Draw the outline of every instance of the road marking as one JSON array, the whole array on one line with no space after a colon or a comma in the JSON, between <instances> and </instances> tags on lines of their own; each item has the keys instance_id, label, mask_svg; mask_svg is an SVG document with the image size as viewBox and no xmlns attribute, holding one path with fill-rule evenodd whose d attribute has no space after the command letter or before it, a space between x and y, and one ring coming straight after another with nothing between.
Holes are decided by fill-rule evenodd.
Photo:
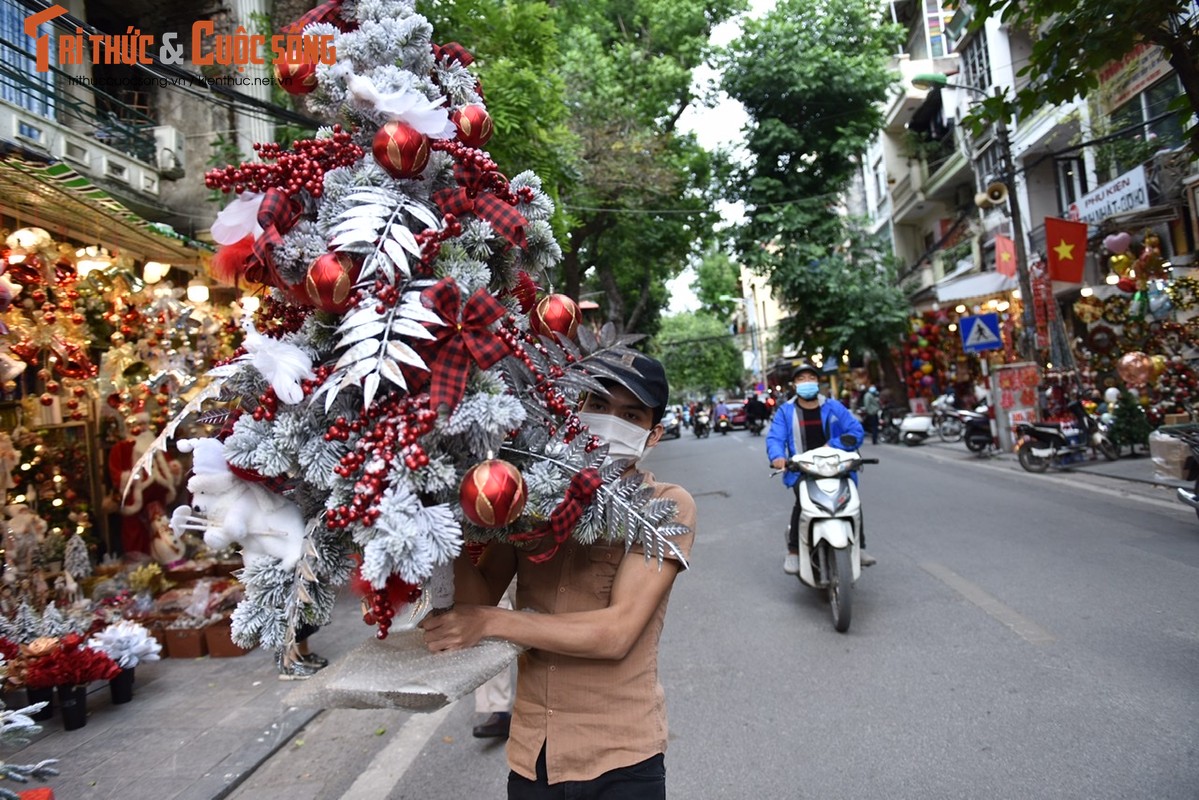
<instances>
[{"instance_id":1,"label":"road marking","mask_svg":"<svg viewBox=\"0 0 1199 800\"><path fill-rule=\"evenodd\" d=\"M941 564L934 562L929 562L919 565L924 569L961 595L993 618L1005 625L1022 638L1034 645L1052 643L1056 638L1048 631L1004 604L976 585Z\"/></svg>"},{"instance_id":2,"label":"road marking","mask_svg":"<svg viewBox=\"0 0 1199 800\"><path fill-rule=\"evenodd\" d=\"M382 750L378 752L369 765L342 796L342 800L377 800L390 795L391 791L400 781L417 756L452 710L454 705L450 704L435 712L426 714L413 714Z\"/></svg>"}]
</instances>

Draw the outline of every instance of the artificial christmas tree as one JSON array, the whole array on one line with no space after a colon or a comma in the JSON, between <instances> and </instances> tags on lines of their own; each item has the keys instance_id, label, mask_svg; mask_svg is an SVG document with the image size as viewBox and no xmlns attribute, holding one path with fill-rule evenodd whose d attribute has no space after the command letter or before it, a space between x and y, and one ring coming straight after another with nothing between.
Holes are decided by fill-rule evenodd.
<instances>
[{"instance_id":1,"label":"artificial christmas tree","mask_svg":"<svg viewBox=\"0 0 1199 800\"><path fill-rule=\"evenodd\" d=\"M386 637L395 597L410 597L419 586L435 608L452 603L452 563L466 540L522 542L611 539L660 559L676 549L670 537L687 530L674 522L674 503L651 497L640 476L622 477L624 462L606 462L606 450L572 411L580 391L604 391L599 379L614 375L609 365L631 364L630 340L581 327L574 302L553 294L530 322L537 286L562 256L548 223L554 206L529 171L507 179L475 142L486 110L469 54L460 45L435 45L429 24L404 0L363 0L354 4L327 3L305 18L304 34L332 36L338 63L317 65L309 107L338 123L287 151L271 144L256 148L262 161L213 171L208 186L238 194L214 226L214 238L245 260L238 272L269 290L237 358L208 372L209 384L167 428L157 446L197 412L216 429L214 437L180 444L196 454L196 473L188 484L195 500L172 517L177 531L202 531L209 543L239 542L246 555L245 598L233 616L233 638L239 645L275 648L284 669L303 669L293 658L296 627L328 622L337 587L357 571L371 588L368 617Z\"/></svg>"}]
</instances>

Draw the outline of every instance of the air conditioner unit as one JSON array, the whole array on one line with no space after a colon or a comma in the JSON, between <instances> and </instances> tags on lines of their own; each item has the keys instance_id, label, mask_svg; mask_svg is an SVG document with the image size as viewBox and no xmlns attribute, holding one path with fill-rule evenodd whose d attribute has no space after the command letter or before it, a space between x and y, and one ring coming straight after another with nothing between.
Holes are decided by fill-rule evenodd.
<instances>
[{"instance_id":1,"label":"air conditioner unit","mask_svg":"<svg viewBox=\"0 0 1199 800\"><path fill-rule=\"evenodd\" d=\"M182 132L172 126L157 126L152 129L156 144L156 162L162 179L175 180L184 177L184 155L185 139Z\"/></svg>"}]
</instances>

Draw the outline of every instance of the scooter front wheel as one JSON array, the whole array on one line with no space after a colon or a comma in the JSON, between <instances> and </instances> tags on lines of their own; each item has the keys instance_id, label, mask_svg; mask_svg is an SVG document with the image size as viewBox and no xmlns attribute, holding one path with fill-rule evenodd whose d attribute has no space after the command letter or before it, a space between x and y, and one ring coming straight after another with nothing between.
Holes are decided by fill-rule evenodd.
<instances>
[{"instance_id":1,"label":"scooter front wheel","mask_svg":"<svg viewBox=\"0 0 1199 800\"><path fill-rule=\"evenodd\" d=\"M1098 445L1098 449L1105 459L1109 461L1116 461L1119 457L1119 452L1115 445L1107 438L1102 438Z\"/></svg>"},{"instance_id":2,"label":"scooter front wheel","mask_svg":"<svg viewBox=\"0 0 1199 800\"><path fill-rule=\"evenodd\" d=\"M1032 445L1028 442L1024 442L1017 448L1017 454L1020 465L1027 471L1033 473L1044 473L1050 465L1050 460L1036 455L1032 451Z\"/></svg>"},{"instance_id":3,"label":"scooter front wheel","mask_svg":"<svg viewBox=\"0 0 1199 800\"><path fill-rule=\"evenodd\" d=\"M825 544L824 550L829 602L835 631L844 633L849 629L852 615L852 590L853 574L849 550L834 548Z\"/></svg>"},{"instance_id":4,"label":"scooter front wheel","mask_svg":"<svg viewBox=\"0 0 1199 800\"><path fill-rule=\"evenodd\" d=\"M961 439L964 431L964 427L962 421L955 417L948 417L942 421L938 427L938 433L942 441L949 442L955 442Z\"/></svg>"}]
</instances>

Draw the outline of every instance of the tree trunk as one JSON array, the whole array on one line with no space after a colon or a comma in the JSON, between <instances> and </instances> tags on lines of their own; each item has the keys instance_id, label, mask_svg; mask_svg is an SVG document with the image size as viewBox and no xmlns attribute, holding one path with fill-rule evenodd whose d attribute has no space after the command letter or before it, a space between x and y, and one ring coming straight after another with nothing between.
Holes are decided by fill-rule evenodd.
<instances>
[{"instance_id":1,"label":"tree trunk","mask_svg":"<svg viewBox=\"0 0 1199 800\"><path fill-rule=\"evenodd\" d=\"M905 382L901 380L890 346L877 347L875 351L878 356L880 371L880 380L886 388L890 390L891 402L897 405L901 404L906 406L907 394Z\"/></svg>"},{"instance_id":2,"label":"tree trunk","mask_svg":"<svg viewBox=\"0 0 1199 800\"><path fill-rule=\"evenodd\" d=\"M610 215L600 213L585 220L583 224L570 232L569 237L570 244L560 263L560 272L562 276L562 284L559 291L576 300L580 299L582 284L586 268L580 261L580 253L584 251L589 240L596 239L605 230L615 224Z\"/></svg>"}]
</instances>

